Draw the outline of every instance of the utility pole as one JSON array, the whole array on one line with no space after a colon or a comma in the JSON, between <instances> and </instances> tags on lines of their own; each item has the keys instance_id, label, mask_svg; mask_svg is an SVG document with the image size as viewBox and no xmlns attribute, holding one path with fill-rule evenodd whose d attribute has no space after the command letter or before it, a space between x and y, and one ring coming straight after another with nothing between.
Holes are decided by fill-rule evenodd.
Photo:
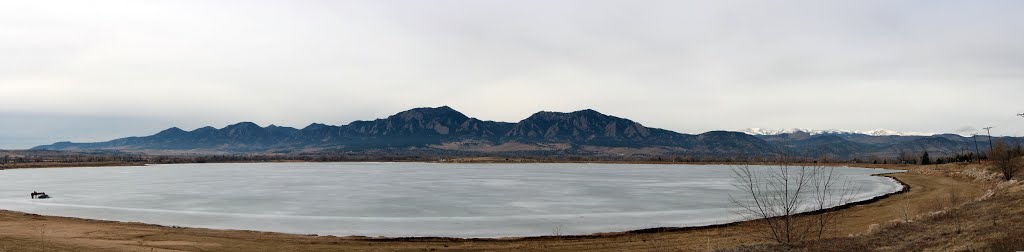
<instances>
[{"instance_id":1,"label":"utility pole","mask_svg":"<svg viewBox=\"0 0 1024 252\"><path fill-rule=\"evenodd\" d=\"M990 130L994 127L988 127L982 128L986 130L988 134L988 138L990 145L990 151L989 153L991 154L993 150L992 138Z\"/></svg>"},{"instance_id":2,"label":"utility pole","mask_svg":"<svg viewBox=\"0 0 1024 252\"><path fill-rule=\"evenodd\" d=\"M976 150L974 157L978 162L979 164L980 162L980 157L981 155L977 140L977 138L976 138L978 134L973 134L972 137L974 141Z\"/></svg>"}]
</instances>

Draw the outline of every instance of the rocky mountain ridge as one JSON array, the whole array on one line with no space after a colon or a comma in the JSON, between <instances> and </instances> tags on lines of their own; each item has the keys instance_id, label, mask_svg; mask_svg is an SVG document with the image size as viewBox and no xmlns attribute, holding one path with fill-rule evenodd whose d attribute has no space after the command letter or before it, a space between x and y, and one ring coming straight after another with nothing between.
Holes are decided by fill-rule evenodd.
<instances>
[{"instance_id":1,"label":"rocky mountain ridge","mask_svg":"<svg viewBox=\"0 0 1024 252\"><path fill-rule=\"evenodd\" d=\"M60 142L33 148L40 150L109 150L151 153L177 152L200 153L297 153L387 150L392 153L424 152L480 153L490 155L508 155L518 153L617 156L748 158L769 158L782 156L812 158L830 158L839 160L888 158L929 151L933 156L956 155L976 150L973 139L951 134L924 136L908 136L849 132L809 131L797 130L773 134L749 134L741 132L713 131L695 135L648 127L637 122L588 109L566 113L542 111L515 123L488 121L470 117L447 106L431 108L415 108L384 118L338 126L314 123L300 129L272 125L265 127L249 122L243 122L220 128L204 127L189 131L174 127L150 136L130 137L95 143ZM1007 138L1020 143L1020 138Z\"/></svg>"}]
</instances>

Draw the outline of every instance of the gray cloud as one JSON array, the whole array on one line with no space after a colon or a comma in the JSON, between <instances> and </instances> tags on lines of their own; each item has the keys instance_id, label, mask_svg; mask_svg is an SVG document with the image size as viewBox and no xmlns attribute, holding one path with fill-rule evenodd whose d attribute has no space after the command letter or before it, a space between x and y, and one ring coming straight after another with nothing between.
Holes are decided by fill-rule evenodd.
<instances>
[{"instance_id":1,"label":"gray cloud","mask_svg":"<svg viewBox=\"0 0 1024 252\"><path fill-rule=\"evenodd\" d=\"M971 126L963 126L958 128L957 128L952 131L953 133L957 133L965 136L980 133L981 129Z\"/></svg>"},{"instance_id":2,"label":"gray cloud","mask_svg":"<svg viewBox=\"0 0 1024 252\"><path fill-rule=\"evenodd\" d=\"M26 1L7 4L0 11L0 95L0 121L43 126L51 120L84 122L52 132L33 131L11 135L14 124L6 123L4 139L51 139L60 132L70 139L104 139L153 130L153 121L186 128L245 121L301 127L312 122L344 124L352 120L381 117L411 107L450 105L473 117L514 122L538 110L568 111L589 108L637 120L647 125L685 132L747 128L801 128L889 129L908 132L944 132L959 125L993 125L1001 135L1024 134L1024 119L1012 116L1024 109L1018 97L1024 89L1024 20L1019 13L1024 1L851 1L285 1ZM145 123L101 124L102 118L148 118ZM10 114L65 116L61 120L15 117ZM0 148L30 147L33 140L20 140ZM99 126L115 128L107 133L96 133Z\"/></svg>"}]
</instances>

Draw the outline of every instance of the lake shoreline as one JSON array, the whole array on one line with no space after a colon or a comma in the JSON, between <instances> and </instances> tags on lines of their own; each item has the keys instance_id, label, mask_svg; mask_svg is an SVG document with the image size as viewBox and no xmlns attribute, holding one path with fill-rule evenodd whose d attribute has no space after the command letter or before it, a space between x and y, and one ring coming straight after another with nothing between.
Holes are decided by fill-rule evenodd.
<instances>
[{"instance_id":1,"label":"lake shoreline","mask_svg":"<svg viewBox=\"0 0 1024 252\"><path fill-rule=\"evenodd\" d=\"M735 221L717 224L679 227L660 227L608 232L598 232L589 234L571 235L549 235L527 236L497 237L490 238L486 237L473 237L469 238L434 236L392 237L380 236L376 237L355 235L345 236L294 233L238 229L226 229L176 226L147 223L142 222L109 220L39 214L0 209L1 212L37 217L70 219L79 221L122 224L142 225L162 228L215 230L270 233L285 235L324 237L336 237L352 239L364 239L378 241L420 241L443 240L468 240L472 241L525 240L560 238L572 239L577 238L592 238L636 234L690 231L728 227L752 221L748 220ZM799 213L798 216L817 214L823 212L840 210L873 203L895 195L901 194L911 190L910 186L892 175L900 172L874 174L869 176L878 176L890 178L903 186L900 190L880 195L867 199L825 209ZM53 169L62 167L49 167Z\"/></svg>"},{"instance_id":2,"label":"lake shoreline","mask_svg":"<svg viewBox=\"0 0 1024 252\"><path fill-rule=\"evenodd\" d=\"M364 160L342 161L323 161L289 160L245 161L203 162L177 162L165 163L143 162L83 162L61 163L42 162L22 163L0 164L0 170L50 168L80 168L103 167L136 166L171 164L252 164L275 163L439 163L462 164L641 164L664 165L737 165L750 164L765 165L782 164L778 162L688 162L658 161L634 161L600 160L577 161L571 160L493 160L489 159L483 160L471 159L473 160L450 160L440 161L418 160ZM796 162L785 164L796 165L842 167L894 169L901 169L913 166L908 164L884 164L862 163L817 163Z\"/></svg>"},{"instance_id":3,"label":"lake shoreline","mask_svg":"<svg viewBox=\"0 0 1024 252\"><path fill-rule=\"evenodd\" d=\"M510 246L518 246L524 244L575 243L630 241L636 237L650 237L650 239L663 239L657 237L670 237L699 235L749 230L752 221L742 221L716 225L693 227L644 229L620 232L597 233L586 235L540 236L501 238L404 237L322 236L254 231L175 227L141 223L97 220L68 217L45 216L4 210L0 210L0 224L16 224L6 226L15 228L0 232L0 236L22 239L32 239L40 224L51 230L46 232L55 235L65 231L57 231L61 229L82 230L79 234L69 236L65 239L47 238L50 243L84 245L88 247L97 247L91 242L83 242L79 236L92 237L84 233L96 232L107 233L121 238L114 239L126 241L112 248L182 248L176 245L141 245L134 242L139 239L127 235L138 232L154 234L154 244L158 244L165 239L170 239L176 242L194 244L189 246L207 248L227 248L222 246L247 248L250 238L261 237L267 241L257 243L260 247L297 246L304 248L323 248L336 251L339 247L354 250L374 250L382 248L394 249L435 247L443 249L443 245L463 244L465 249ZM884 174L905 185L902 191L860 202L854 205L846 205L842 211L863 211L863 208L892 207L893 198L905 198L908 193L912 195L923 193L911 187L924 185L923 190L928 191L931 185L925 185L918 180L950 180L943 177L923 176L914 173ZM721 238L732 237L728 243L746 244L745 238L726 235ZM209 239L203 236L212 236L218 245L206 244ZM909 183L903 180L908 178L913 178ZM106 251L101 249L85 251ZM707 239L720 239L716 236Z\"/></svg>"},{"instance_id":4,"label":"lake shoreline","mask_svg":"<svg viewBox=\"0 0 1024 252\"><path fill-rule=\"evenodd\" d=\"M687 227L723 224L742 219L729 213L735 206L724 200L725 192L734 193L729 181L729 166L684 166L592 164L499 164L379 163L321 164L257 165L235 164L161 165L133 168L26 170L8 173L3 186L6 209L46 215L149 223L158 225L345 236L494 238L541 236L550 234L583 235L663 227ZM837 168L839 174L851 174L850 179L864 185L855 200L859 201L900 190L901 186L889 179L869 178L870 174L892 171ZM28 201L15 192L22 188L44 191L55 197L57 201ZM431 200L392 201L394 197L427 197ZM287 178L301 183L284 183L260 178ZM423 190L440 194L428 196L418 192ZM187 203L195 200L210 202L198 205ZM563 230L551 232L552 226L562 226ZM393 211L407 209L421 209L414 212ZM388 223L404 223L401 228ZM188 176L205 178L195 181ZM324 197L302 197L310 194ZM492 206L508 206L501 210ZM291 202L284 205L271 202Z\"/></svg>"}]
</instances>

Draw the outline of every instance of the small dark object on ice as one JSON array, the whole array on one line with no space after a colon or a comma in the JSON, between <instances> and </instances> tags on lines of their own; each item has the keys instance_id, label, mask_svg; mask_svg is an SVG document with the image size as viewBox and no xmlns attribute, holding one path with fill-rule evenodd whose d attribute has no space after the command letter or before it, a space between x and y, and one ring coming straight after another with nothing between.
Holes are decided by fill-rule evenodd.
<instances>
[{"instance_id":1,"label":"small dark object on ice","mask_svg":"<svg viewBox=\"0 0 1024 252\"><path fill-rule=\"evenodd\" d=\"M30 194L31 198L36 199L47 199L51 197L44 192L35 192L35 191Z\"/></svg>"}]
</instances>

